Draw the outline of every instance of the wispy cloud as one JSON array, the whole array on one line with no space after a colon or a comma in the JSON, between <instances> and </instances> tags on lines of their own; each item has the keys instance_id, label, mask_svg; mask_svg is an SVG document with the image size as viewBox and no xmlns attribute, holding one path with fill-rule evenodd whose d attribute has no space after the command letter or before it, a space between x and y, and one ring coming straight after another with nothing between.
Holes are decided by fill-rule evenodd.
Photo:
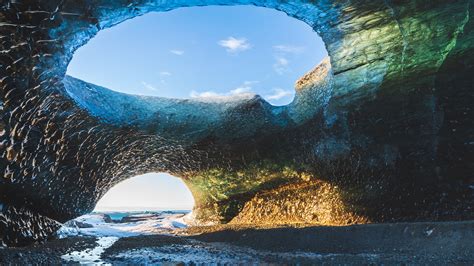
<instances>
[{"instance_id":1,"label":"wispy cloud","mask_svg":"<svg viewBox=\"0 0 474 266\"><path fill-rule=\"evenodd\" d=\"M178 50L174 49L169 51L172 52L170 53L180 56L184 54L184 51L182 50Z\"/></svg>"},{"instance_id":2,"label":"wispy cloud","mask_svg":"<svg viewBox=\"0 0 474 266\"><path fill-rule=\"evenodd\" d=\"M227 92L223 93L218 93L213 91L209 91L199 92L193 91L190 93L190 97L193 98L205 99L214 100L222 100L238 98L243 98L252 97L256 94L253 91L252 85L258 83L258 81L245 81L243 84Z\"/></svg>"},{"instance_id":3,"label":"wispy cloud","mask_svg":"<svg viewBox=\"0 0 474 266\"><path fill-rule=\"evenodd\" d=\"M235 53L247 50L251 48L251 44L244 38L240 38L228 37L227 39L221 40L217 43L222 47L226 48L227 52L234 53Z\"/></svg>"},{"instance_id":4,"label":"wispy cloud","mask_svg":"<svg viewBox=\"0 0 474 266\"><path fill-rule=\"evenodd\" d=\"M286 45L276 45L272 47L277 52L284 53L299 54L305 51L305 47L300 46Z\"/></svg>"},{"instance_id":5,"label":"wispy cloud","mask_svg":"<svg viewBox=\"0 0 474 266\"><path fill-rule=\"evenodd\" d=\"M192 92L191 90L190 97L193 98L218 98L223 96L224 95L211 91L198 92L193 90Z\"/></svg>"},{"instance_id":6,"label":"wispy cloud","mask_svg":"<svg viewBox=\"0 0 474 266\"><path fill-rule=\"evenodd\" d=\"M289 63L288 59L284 58L286 57L276 56L278 57L275 57L276 62L273 65L273 67L274 71L280 75L282 75L289 70L289 66L288 68Z\"/></svg>"},{"instance_id":7,"label":"wispy cloud","mask_svg":"<svg viewBox=\"0 0 474 266\"><path fill-rule=\"evenodd\" d=\"M290 63L288 59L289 56L291 58L298 54L304 53L305 47L301 46L290 45L284 44L280 44L278 45L274 45L273 47L275 59L275 63L273 64L273 68L276 73L280 75L282 75L287 72L291 70L289 65Z\"/></svg>"},{"instance_id":8,"label":"wispy cloud","mask_svg":"<svg viewBox=\"0 0 474 266\"><path fill-rule=\"evenodd\" d=\"M163 85L167 85L167 78L172 75L172 73L167 71L162 71L159 73L160 77L160 83Z\"/></svg>"},{"instance_id":9,"label":"wispy cloud","mask_svg":"<svg viewBox=\"0 0 474 266\"><path fill-rule=\"evenodd\" d=\"M207 91L201 92L193 91L190 93L190 97L193 98L203 100L232 100L236 99L249 98L253 97L256 94L250 91L230 90L232 91L230 91L226 93L219 93L212 91Z\"/></svg>"},{"instance_id":10,"label":"wispy cloud","mask_svg":"<svg viewBox=\"0 0 474 266\"><path fill-rule=\"evenodd\" d=\"M230 94L233 95L237 95L246 93L250 93L254 94L252 90L253 90L253 85L259 83L258 81L245 81L243 84L230 91Z\"/></svg>"},{"instance_id":11,"label":"wispy cloud","mask_svg":"<svg viewBox=\"0 0 474 266\"><path fill-rule=\"evenodd\" d=\"M293 95L293 91L281 89L282 88L275 88L274 90L273 88L272 94L266 96L265 98L268 100L279 100L283 98L292 96Z\"/></svg>"},{"instance_id":12,"label":"wispy cloud","mask_svg":"<svg viewBox=\"0 0 474 266\"><path fill-rule=\"evenodd\" d=\"M158 91L158 89L152 85L144 81L141 82L144 87L152 91Z\"/></svg>"}]
</instances>

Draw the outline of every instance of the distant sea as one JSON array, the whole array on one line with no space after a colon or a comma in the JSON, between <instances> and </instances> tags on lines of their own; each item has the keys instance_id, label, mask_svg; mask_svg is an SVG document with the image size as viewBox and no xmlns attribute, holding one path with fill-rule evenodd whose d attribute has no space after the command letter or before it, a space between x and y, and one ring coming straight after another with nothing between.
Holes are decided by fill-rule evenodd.
<instances>
[{"instance_id":1,"label":"distant sea","mask_svg":"<svg viewBox=\"0 0 474 266\"><path fill-rule=\"evenodd\" d=\"M168 213L166 214L182 213L186 214L192 211L189 209L167 208L145 207L102 207L94 210L92 214L105 214L109 215L111 219L116 220L120 220L124 217L133 215L133 216L145 214L153 214Z\"/></svg>"}]
</instances>

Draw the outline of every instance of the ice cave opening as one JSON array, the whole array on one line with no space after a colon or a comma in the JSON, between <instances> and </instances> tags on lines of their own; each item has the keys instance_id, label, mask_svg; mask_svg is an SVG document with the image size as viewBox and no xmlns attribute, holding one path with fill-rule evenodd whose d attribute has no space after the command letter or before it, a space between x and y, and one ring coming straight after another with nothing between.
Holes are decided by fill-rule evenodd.
<instances>
[{"instance_id":1,"label":"ice cave opening","mask_svg":"<svg viewBox=\"0 0 474 266\"><path fill-rule=\"evenodd\" d=\"M135 176L118 183L114 186L98 201L94 210L90 213L81 216L67 222L61 227L57 234L61 237L84 235L99 237L105 236L114 238L153 233L166 233L177 228L184 228L193 222L193 215L192 210L195 203L193 196L183 180L167 173L149 173L143 175Z\"/></svg>"},{"instance_id":2,"label":"ice cave opening","mask_svg":"<svg viewBox=\"0 0 474 266\"><path fill-rule=\"evenodd\" d=\"M295 94L295 82L321 62L328 54L323 41L309 25L282 12L274 9L252 6L207 6L181 8L166 12L148 13L101 31L85 45L76 51L66 73L73 77L123 93L170 98L212 100L259 95L274 106L285 105L293 101Z\"/></svg>"},{"instance_id":3,"label":"ice cave opening","mask_svg":"<svg viewBox=\"0 0 474 266\"><path fill-rule=\"evenodd\" d=\"M166 173L150 173L129 178L117 184L113 187L100 199L95 208L94 212L130 212L153 211L191 211L195 203L193 196L183 180L179 178Z\"/></svg>"}]
</instances>

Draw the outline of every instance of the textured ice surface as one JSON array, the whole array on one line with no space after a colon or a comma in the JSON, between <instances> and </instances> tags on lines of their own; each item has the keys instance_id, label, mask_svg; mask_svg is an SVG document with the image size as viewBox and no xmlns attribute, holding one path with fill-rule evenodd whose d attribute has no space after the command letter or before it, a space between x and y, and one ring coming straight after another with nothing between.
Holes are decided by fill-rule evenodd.
<instances>
[{"instance_id":1,"label":"textured ice surface","mask_svg":"<svg viewBox=\"0 0 474 266\"><path fill-rule=\"evenodd\" d=\"M119 126L132 125L140 129L152 130L155 135L169 139L198 141L216 133L220 129L230 124L240 131L236 134L249 135L257 131L263 131L267 128L284 126L290 123L286 114L285 108L272 106L259 96L249 94L238 97L225 97L213 99L172 99L160 97L132 95L114 91L67 76L62 80L67 94L81 107L93 116L104 122ZM237 115L241 118L239 120L229 114ZM245 126L235 126L235 124L249 124ZM215 129L215 132L210 132L210 129ZM223 131L220 135L226 135Z\"/></svg>"},{"instance_id":2,"label":"textured ice surface","mask_svg":"<svg viewBox=\"0 0 474 266\"><path fill-rule=\"evenodd\" d=\"M186 99L174 99L159 97L134 95L116 92L100 86L88 83L67 75L63 81L67 92L77 103L93 115L106 121L121 125L126 124L141 124L153 121L154 116L172 117L177 121L187 122L190 116L195 117L199 117L202 122L211 123L223 119L226 111L254 97L254 95L243 95L240 97L226 97L211 99L206 98Z\"/></svg>"}]
</instances>

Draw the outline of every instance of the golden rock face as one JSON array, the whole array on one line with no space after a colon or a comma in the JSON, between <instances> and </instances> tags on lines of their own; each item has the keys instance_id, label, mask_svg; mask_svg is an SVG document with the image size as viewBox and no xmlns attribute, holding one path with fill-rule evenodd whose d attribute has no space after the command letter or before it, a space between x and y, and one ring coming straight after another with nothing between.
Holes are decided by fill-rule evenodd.
<instances>
[{"instance_id":1,"label":"golden rock face","mask_svg":"<svg viewBox=\"0 0 474 266\"><path fill-rule=\"evenodd\" d=\"M360 224L370 222L367 217L362 216L352 212L346 207L338 189L330 184L322 181L314 181L310 182L303 182L287 185L271 191L267 191L259 193L246 203L240 213L230 221L230 224L247 224L284 225L298 224L309 225L313 224L322 225L337 225Z\"/></svg>"}]
</instances>

